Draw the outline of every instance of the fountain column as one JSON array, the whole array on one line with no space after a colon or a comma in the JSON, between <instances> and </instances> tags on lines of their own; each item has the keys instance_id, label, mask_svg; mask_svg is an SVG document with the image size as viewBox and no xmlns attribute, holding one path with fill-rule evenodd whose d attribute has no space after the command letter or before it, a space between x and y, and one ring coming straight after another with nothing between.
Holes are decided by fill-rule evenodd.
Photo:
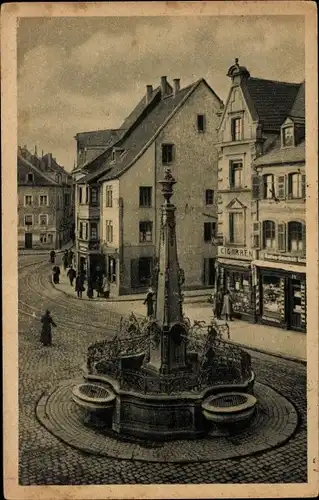
<instances>
[{"instance_id":1,"label":"fountain column","mask_svg":"<svg viewBox=\"0 0 319 500\"><path fill-rule=\"evenodd\" d=\"M150 356L146 368L161 374L169 373L186 368L186 340L187 330L183 320L181 285L183 281L183 271L180 269L177 256L175 207L170 201L173 191L173 186L176 182L169 169L165 169L164 180L158 182L162 185L162 192L164 199L161 209L161 222L159 248L155 282L156 290L155 318L151 326L151 341Z\"/></svg>"}]
</instances>

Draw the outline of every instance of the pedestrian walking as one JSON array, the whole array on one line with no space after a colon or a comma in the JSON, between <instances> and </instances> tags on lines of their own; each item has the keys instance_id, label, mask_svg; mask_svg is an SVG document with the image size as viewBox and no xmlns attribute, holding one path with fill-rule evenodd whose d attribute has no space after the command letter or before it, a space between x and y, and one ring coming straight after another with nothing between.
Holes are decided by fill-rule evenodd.
<instances>
[{"instance_id":1,"label":"pedestrian walking","mask_svg":"<svg viewBox=\"0 0 319 500\"><path fill-rule=\"evenodd\" d=\"M223 305L223 293L221 289L219 289L216 294L215 299L215 307L214 314L218 320L219 319L220 319L222 311Z\"/></svg>"},{"instance_id":2,"label":"pedestrian walking","mask_svg":"<svg viewBox=\"0 0 319 500\"><path fill-rule=\"evenodd\" d=\"M70 249L68 253L68 263L69 267L72 267L73 263L73 260L74 252Z\"/></svg>"},{"instance_id":3,"label":"pedestrian walking","mask_svg":"<svg viewBox=\"0 0 319 500\"><path fill-rule=\"evenodd\" d=\"M87 282L87 295L90 299L94 297L93 282L92 278L90 277L88 277Z\"/></svg>"},{"instance_id":4,"label":"pedestrian walking","mask_svg":"<svg viewBox=\"0 0 319 500\"><path fill-rule=\"evenodd\" d=\"M60 274L60 267L57 265L55 265L52 270L53 276L53 280L54 284L59 284Z\"/></svg>"},{"instance_id":5,"label":"pedestrian walking","mask_svg":"<svg viewBox=\"0 0 319 500\"><path fill-rule=\"evenodd\" d=\"M104 276L103 278L103 282L102 287L104 297L108 299L110 295L110 282L108 276Z\"/></svg>"},{"instance_id":6,"label":"pedestrian walking","mask_svg":"<svg viewBox=\"0 0 319 500\"><path fill-rule=\"evenodd\" d=\"M69 259L68 250L66 249L65 251L62 259L63 263L64 271L66 272L67 269L69 264Z\"/></svg>"},{"instance_id":7,"label":"pedestrian walking","mask_svg":"<svg viewBox=\"0 0 319 500\"><path fill-rule=\"evenodd\" d=\"M154 312L154 307L153 302L154 294L152 288L150 288L144 301L144 306L146 303L147 309L147 315L149 318L153 316Z\"/></svg>"},{"instance_id":8,"label":"pedestrian walking","mask_svg":"<svg viewBox=\"0 0 319 500\"><path fill-rule=\"evenodd\" d=\"M97 297L101 297L103 293L103 279L101 275L99 273L96 277L96 283Z\"/></svg>"},{"instance_id":9,"label":"pedestrian walking","mask_svg":"<svg viewBox=\"0 0 319 500\"><path fill-rule=\"evenodd\" d=\"M71 287L72 285L73 287L73 282L76 276L76 272L73 268L71 264L69 271L68 269L67 275L69 279Z\"/></svg>"},{"instance_id":10,"label":"pedestrian walking","mask_svg":"<svg viewBox=\"0 0 319 500\"><path fill-rule=\"evenodd\" d=\"M53 265L55 262L55 260L56 254L54 250L51 250L50 253L50 261Z\"/></svg>"},{"instance_id":11,"label":"pedestrian walking","mask_svg":"<svg viewBox=\"0 0 319 500\"><path fill-rule=\"evenodd\" d=\"M41 320L42 326L40 339L44 346L51 346L52 344L52 335L51 326L55 327L57 326L53 320L53 319L49 310L47 310L41 318Z\"/></svg>"},{"instance_id":12,"label":"pedestrian walking","mask_svg":"<svg viewBox=\"0 0 319 500\"><path fill-rule=\"evenodd\" d=\"M79 273L76 278L75 287L75 291L77 292L77 296L78 298L82 298L82 292L85 291L84 284L84 279L83 274L81 274Z\"/></svg>"},{"instance_id":13,"label":"pedestrian walking","mask_svg":"<svg viewBox=\"0 0 319 500\"><path fill-rule=\"evenodd\" d=\"M232 321L232 298L231 298L229 290L226 290L226 291L223 298L222 316L224 316L226 317L226 321Z\"/></svg>"}]
</instances>

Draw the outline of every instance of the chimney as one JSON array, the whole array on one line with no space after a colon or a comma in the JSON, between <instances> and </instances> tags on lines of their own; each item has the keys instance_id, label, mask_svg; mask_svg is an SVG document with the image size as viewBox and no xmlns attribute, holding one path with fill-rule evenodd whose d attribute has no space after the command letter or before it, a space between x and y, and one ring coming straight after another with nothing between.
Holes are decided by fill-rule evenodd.
<instances>
[{"instance_id":1,"label":"chimney","mask_svg":"<svg viewBox=\"0 0 319 500\"><path fill-rule=\"evenodd\" d=\"M152 97L153 89L152 85L147 85L146 88L146 104L149 104L150 100L151 102Z\"/></svg>"},{"instance_id":2,"label":"chimney","mask_svg":"<svg viewBox=\"0 0 319 500\"><path fill-rule=\"evenodd\" d=\"M176 78L173 80L174 84L173 90L174 98L179 91L180 89L180 79L178 78Z\"/></svg>"},{"instance_id":3,"label":"chimney","mask_svg":"<svg viewBox=\"0 0 319 500\"><path fill-rule=\"evenodd\" d=\"M161 76L161 97L164 98L166 96L167 92L167 76Z\"/></svg>"},{"instance_id":4,"label":"chimney","mask_svg":"<svg viewBox=\"0 0 319 500\"><path fill-rule=\"evenodd\" d=\"M37 147L35 144L34 155L35 156L37 157Z\"/></svg>"},{"instance_id":5,"label":"chimney","mask_svg":"<svg viewBox=\"0 0 319 500\"><path fill-rule=\"evenodd\" d=\"M44 151L42 149L42 157L41 155L42 159L44 155Z\"/></svg>"},{"instance_id":6,"label":"chimney","mask_svg":"<svg viewBox=\"0 0 319 500\"><path fill-rule=\"evenodd\" d=\"M48 153L47 158L48 156L48 165L47 163L48 168L51 168L52 157L52 153Z\"/></svg>"}]
</instances>

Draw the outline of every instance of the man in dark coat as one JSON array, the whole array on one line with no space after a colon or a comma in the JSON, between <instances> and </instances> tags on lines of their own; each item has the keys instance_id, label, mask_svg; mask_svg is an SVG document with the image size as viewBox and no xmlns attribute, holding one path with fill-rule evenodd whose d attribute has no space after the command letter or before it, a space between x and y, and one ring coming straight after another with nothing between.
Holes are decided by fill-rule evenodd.
<instances>
[{"instance_id":1,"label":"man in dark coat","mask_svg":"<svg viewBox=\"0 0 319 500\"><path fill-rule=\"evenodd\" d=\"M152 289L150 288L144 301L144 306L146 303L147 307L147 315L149 318L153 316L154 312L154 306L153 302L154 294Z\"/></svg>"},{"instance_id":2,"label":"man in dark coat","mask_svg":"<svg viewBox=\"0 0 319 500\"><path fill-rule=\"evenodd\" d=\"M53 263L55 263L55 258L56 254L54 250L51 250L50 255L50 259L51 263L55 264Z\"/></svg>"},{"instance_id":3,"label":"man in dark coat","mask_svg":"<svg viewBox=\"0 0 319 500\"><path fill-rule=\"evenodd\" d=\"M51 326L55 327L57 326L53 320L51 314L49 310L47 310L41 318L42 327L41 331L41 335L40 339L44 346L51 346L52 344L52 337Z\"/></svg>"},{"instance_id":4,"label":"man in dark coat","mask_svg":"<svg viewBox=\"0 0 319 500\"><path fill-rule=\"evenodd\" d=\"M77 296L78 298L82 298L82 292L85 291L84 284L84 278L83 274L79 273L76 278L75 287L75 291L77 292Z\"/></svg>"},{"instance_id":5,"label":"man in dark coat","mask_svg":"<svg viewBox=\"0 0 319 500\"><path fill-rule=\"evenodd\" d=\"M59 284L60 271L60 267L57 265L55 265L52 270L53 274L53 280L54 284Z\"/></svg>"},{"instance_id":6,"label":"man in dark coat","mask_svg":"<svg viewBox=\"0 0 319 500\"><path fill-rule=\"evenodd\" d=\"M88 298L92 298L94 297L93 282L92 278L90 277L88 277L87 282L87 294Z\"/></svg>"},{"instance_id":7,"label":"man in dark coat","mask_svg":"<svg viewBox=\"0 0 319 500\"><path fill-rule=\"evenodd\" d=\"M216 294L215 301L215 310L214 312L217 319L220 319L223 305L223 291L220 289L219 289Z\"/></svg>"},{"instance_id":8,"label":"man in dark coat","mask_svg":"<svg viewBox=\"0 0 319 500\"><path fill-rule=\"evenodd\" d=\"M68 263L69 267L72 267L73 263L73 260L74 252L70 249L68 253Z\"/></svg>"},{"instance_id":9,"label":"man in dark coat","mask_svg":"<svg viewBox=\"0 0 319 500\"><path fill-rule=\"evenodd\" d=\"M65 272L69 264L69 261L68 250L65 250L62 260L63 260L63 264L64 270Z\"/></svg>"},{"instance_id":10,"label":"man in dark coat","mask_svg":"<svg viewBox=\"0 0 319 500\"><path fill-rule=\"evenodd\" d=\"M71 264L69 271L68 269L67 275L69 279L71 287L72 285L73 287L73 282L76 276L76 272L73 268Z\"/></svg>"}]
</instances>

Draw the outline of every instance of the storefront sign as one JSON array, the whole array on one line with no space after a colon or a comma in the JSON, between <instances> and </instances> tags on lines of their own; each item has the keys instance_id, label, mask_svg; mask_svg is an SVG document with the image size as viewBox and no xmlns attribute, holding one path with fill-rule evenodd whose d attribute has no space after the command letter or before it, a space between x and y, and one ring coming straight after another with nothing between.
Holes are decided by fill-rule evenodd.
<instances>
[{"instance_id":1,"label":"storefront sign","mask_svg":"<svg viewBox=\"0 0 319 500\"><path fill-rule=\"evenodd\" d=\"M294 256L290 256L264 253L264 260L278 261L281 262L290 262L306 264L306 258Z\"/></svg>"},{"instance_id":2,"label":"storefront sign","mask_svg":"<svg viewBox=\"0 0 319 500\"><path fill-rule=\"evenodd\" d=\"M218 256L224 257L228 257L233 259L248 260L253 260L254 258L254 254L253 250L244 248L229 247L225 247L221 246L222 247L218 247Z\"/></svg>"}]
</instances>

